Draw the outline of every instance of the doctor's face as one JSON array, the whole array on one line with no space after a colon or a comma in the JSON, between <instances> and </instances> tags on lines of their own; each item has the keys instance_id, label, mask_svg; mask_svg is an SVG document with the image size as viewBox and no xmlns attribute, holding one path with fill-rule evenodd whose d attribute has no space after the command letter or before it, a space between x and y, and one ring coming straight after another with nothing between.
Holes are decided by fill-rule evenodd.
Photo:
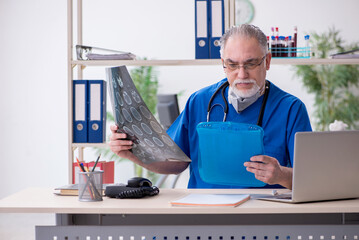
<instances>
[{"instance_id":1,"label":"doctor's face","mask_svg":"<svg viewBox=\"0 0 359 240\"><path fill-rule=\"evenodd\" d=\"M265 53L255 38L250 38L238 36L233 36L228 39L222 54L222 63L230 86L242 97L249 97L254 95L259 89L263 89L265 83L266 71L269 70L271 57L270 53L266 54Z\"/></svg>"}]
</instances>

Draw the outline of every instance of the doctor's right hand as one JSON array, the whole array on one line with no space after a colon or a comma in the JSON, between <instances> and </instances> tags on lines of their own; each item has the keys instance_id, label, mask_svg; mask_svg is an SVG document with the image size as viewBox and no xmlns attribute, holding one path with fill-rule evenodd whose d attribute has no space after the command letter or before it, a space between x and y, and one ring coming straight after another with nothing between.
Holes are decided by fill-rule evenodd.
<instances>
[{"instance_id":1,"label":"doctor's right hand","mask_svg":"<svg viewBox=\"0 0 359 240\"><path fill-rule=\"evenodd\" d=\"M110 148L110 150L120 157L132 160L134 156L129 150L132 149L133 142L131 140L127 140L127 135L124 133L117 133L118 128L119 127L115 125L111 125L110 128L112 133L110 137L110 141L108 144Z\"/></svg>"},{"instance_id":2,"label":"doctor's right hand","mask_svg":"<svg viewBox=\"0 0 359 240\"><path fill-rule=\"evenodd\" d=\"M120 157L128 159L137 164L153 172L164 174L178 174L185 170L188 166L189 162L169 161L164 161L166 162L158 161L152 162L147 164L143 162L139 159L130 151L133 146L133 141L127 139L127 135L124 133L117 133L118 127L113 124L110 128L112 133L110 137L110 141L108 144L112 152L113 152Z\"/></svg>"}]
</instances>

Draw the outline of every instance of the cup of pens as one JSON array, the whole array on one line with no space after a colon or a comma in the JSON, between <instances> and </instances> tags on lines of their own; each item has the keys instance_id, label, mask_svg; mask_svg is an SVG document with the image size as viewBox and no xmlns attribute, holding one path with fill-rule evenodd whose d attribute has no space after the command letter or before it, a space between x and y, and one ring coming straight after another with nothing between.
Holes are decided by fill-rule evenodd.
<instances>
[{"instance_id":1,"label":"cup of pens","mask_svg":"<svg viewBox=\"0 0 359 240\"><path fill-rule=\"evenodd\" d=\"M79 172L79 196L78 194L79 201L85 201L89 202L96 201L102 201L102 195L103 175L103 171L86 171L82 172Z\"/></svg>"}]
</instances>

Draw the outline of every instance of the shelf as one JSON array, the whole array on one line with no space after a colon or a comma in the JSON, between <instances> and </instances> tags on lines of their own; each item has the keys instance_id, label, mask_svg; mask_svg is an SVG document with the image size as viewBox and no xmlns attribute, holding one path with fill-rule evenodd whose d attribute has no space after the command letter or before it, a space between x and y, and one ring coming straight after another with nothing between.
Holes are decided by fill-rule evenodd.
<instances>
[{"instance_id":1,"label":"shelf","mask_svg":"<svg viewBox=\"0 0 359 240\"><path fill-rule=\"evenodd\" d=\"M122 65L131 66L194 66L221 65L221 59L185 59L183 60L88 60L86 61L82 60L78 60L72 61L72 65L93 66L118 66ZM359 64L359 59L333 59L301 58L272 58L271 64L278 65L308 65L331 64Z\"/></svg>"},{"instance_id":2,"label":"shelf","mask_svg":"<svg viewBox=\"0 0 359 240\"><path fill-rule=\"evenodd\" d=\"M271 64L286 65L319 65L324 64L322 65L336 64L340 65L347 64L359 64L359 59L333 59L307 58L272 58L271 63Z\"/></svg>"},{"instance_id":3,"label":"shelf","mask_svg":"<svg viewBox=\"0 0 359 240\"><path fill-rule=\"evenodd\" d=\"M72 63L76 65L91 66L118 66L122 65L133 66L184 66L201 65L205 66L206 65L217 65L221 64L221 60L219 59L199 59L197 60L88 60L86 61L82 60L72 61Z\"/></svg>"},{"instance_id":4,"label":"shelf","mask_svg":"<svg viewBox=\"0 0 359 240\"><path fill-rule=\"evenodd\" d=\"M221 67L222 63L220 59L194 59L140 60L90 60L86 61L82 60L74 60L74 33L76 33L76 44L81 45L83 44L83 37L82 4L83 0L67 0L67 67L68 71L67 75L68 95L68 161L68 182L72 184L73 171L74 151L78 150L79 160L83 160L83 153L85 148L90 147L95 147L104 148L108 147L107 143L72 143L73 139L73 97L72 82L74 78L75 69L77 73L76 79L83 79L83 72L86 67L109 67L125 65L130 66L212 66ZM271 65L313 65L344 64L354 64L359 65L359 59L342 59L290 58L272 58ZM76 18L74 15L74 6L76 9ZM74 27L76 22L76 30Z\"/></svg>"},{"instance_id":5,"label":"shelf","mask_svg":"<svg viewBox=\"0 0 359 240\"><path fill-rule=\"evenodd\" d=\"M103 148L108 147L107 143L72 143L71 145L73 149L78 148L94 147L99 147Z\"/></svg>"}]
</instances>

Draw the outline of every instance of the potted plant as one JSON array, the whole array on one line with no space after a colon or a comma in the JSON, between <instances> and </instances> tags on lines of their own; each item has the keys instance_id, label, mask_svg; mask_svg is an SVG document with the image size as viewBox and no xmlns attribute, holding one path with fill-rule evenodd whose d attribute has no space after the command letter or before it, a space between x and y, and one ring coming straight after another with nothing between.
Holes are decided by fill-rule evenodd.
<instances>
[{"instance_id":1,"label":"potted plant","mask_svg":"<svg viewBox=\"0 0 359 240\"><path fill-rule=\"evenodd\" d=\"M337 120L339 120L347 124L350 129L357 129L359 121L359 91L358 87L359 81L359 65L351 65L329 64L327 65L299 65L295 66L296 74L302 79L304 86L310 93L315 95L315 103L314 128L319 131L323 131L328 130L329 124ZM327 58L334 53L350 50L359 47L356 43L348 46L343 46L343 40L339 37L339 32L334 27L321 34L312 32L310 41L313 51L314 56L318 58Z\"/></svg>"}]
</instances>

